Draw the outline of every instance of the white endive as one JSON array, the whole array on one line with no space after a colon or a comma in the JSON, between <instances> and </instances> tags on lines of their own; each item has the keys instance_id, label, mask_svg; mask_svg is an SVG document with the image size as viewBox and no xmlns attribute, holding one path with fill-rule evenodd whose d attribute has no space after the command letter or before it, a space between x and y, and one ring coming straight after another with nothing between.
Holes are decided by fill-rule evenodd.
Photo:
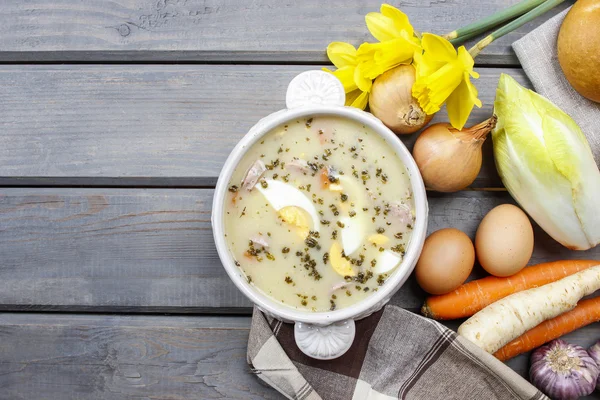
<instances>
[{"instance_id":1,"label":"white endive","mask_svg":"<svg viewBox=\"0 0 600 400\"><path fill-rule=\"evenodd\" d=\"M595 163L587 140L576 123L565 113L544 97L521 86L510 75L502 74L497 88L494 109L499 121L492 133L496 166L506 188L526 212L553 238L569 249L585 250L595 246L600 242L600 171Z\"/></svg>"}]
</instances>

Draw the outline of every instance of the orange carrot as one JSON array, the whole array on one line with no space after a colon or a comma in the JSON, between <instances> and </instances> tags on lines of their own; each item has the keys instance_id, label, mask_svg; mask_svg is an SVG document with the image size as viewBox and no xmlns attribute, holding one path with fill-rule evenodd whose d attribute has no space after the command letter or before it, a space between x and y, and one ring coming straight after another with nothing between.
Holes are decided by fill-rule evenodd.
<instances>
[{"instance_id":1,"label":"orange carrot","mask_svg":"<svg viewBox=\"0 0 600 400\"><path fill-rule=\"evenodd\" d=\"M529 351L570 332L595 322L600 321L600 297L580 301L575 308L556 317L543 322L519 337L507 344L493 355L502 361L508 360L522 353Z\"/></svg>"},{"instance_id":2,"label":"orange carrot","mask_svg":"<svg viewBox=\"0 0 600 400\"><path fill-rule=\"evenodd\" d=\"M431 296L426 299L421 311L427 317L439 320L448 320L469 317L484 308L488 305L511 294L550 283L596 265L600 264L598 260L562 260L553 262L539 264L525 268L516 274L502 278L491 276L463 284L454 291L443 295Z\"/></svg>"}]
</instances>

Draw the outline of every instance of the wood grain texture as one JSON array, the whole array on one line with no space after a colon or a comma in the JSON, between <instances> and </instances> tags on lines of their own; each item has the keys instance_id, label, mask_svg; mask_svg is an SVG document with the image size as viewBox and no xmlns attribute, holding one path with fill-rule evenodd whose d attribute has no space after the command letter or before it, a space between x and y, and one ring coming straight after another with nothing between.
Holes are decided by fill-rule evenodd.
<instances>
[{"instance_id":1,"label":"wood grain texture","mask_svg":"<svg viewBox=\"0 0 600 400\"><path fill-rule=\"evenodd\" d=\"M36 398L70 400L75 399L99 399L108 400L140 398L157 399L284 399L276 391L263 385L250 371L246 363L245 356L250 323L250 317L218 317L130 316L26 314L0 314L0 337L2 341L0 348L0 385L3 399L26 400ZM600 336L600 324L594 324L566 336L566 340L588 347ZM509 366L526 378L528 368L528 355L523 355L508 362Z\"/></svg>"},{"instance_id":2,"label":"wood grain texture","mask_svg":"<svg viewBox=\"0 0 600 400\"><path fill-rule=\"evenodd\" d=\"M0 80L4 89L0 94L0 106L4 112L0 124L0 185L26 185L177 186L205 186L214 184L226 158L240 138L261 118L284 107L285 92L289 81L300 72L318 67L311 66L240 66L236 65L172 66L113 66L79 65L57 66L18 66L2 65L0 69ZM483 68L477 84L484 107L471 113L470 123L479 122L491 116L496 85L501 72L508 72L523 84L530 85L521 69ZM490 140L484 146L484 165L473 187L501 186L493 161ZM411 149L417 135L403 135L402 139ZM437 121L448 120L444 109L435 117Z\"/></svg>"},{"instance_id":3,"label":"wood grain texture","mask_svg":"<svg viewBox=\"0 0 600 400\"><path fill-rule=\"evenodd\" d=\"M280 399L280 395L274 390L261 384L250 372L245 360L249 323L249 317L130 317L32 314L0 314L0 337L2 341L0 348L0 384L3 399L19 400L40 399L100 399L104 400L131 399Z\"/></svg>"},{"instance_id":4,"label":"wood grain texture","mask_svg":"<svg viewBox=\"0 0 600 400\"><path fill-rule=\"evenodd\" d=\"M221 313L226 312L249 313L251 305L230 281L222 267L214 246L210 224L211 203L213 191L209 189L44 189L0 188L0 310L21 310L136 312L169 312L178 313L201 312ZM451 196L430 196L429 232L446 227L457 227L473 237L480 220L493 206L512 201L506 192L460 192ZM600 247L583 253L568 251L536 227L536 245L531 263L568 258L600 258ZM406 308L416 309L422 305L424 294L412 278L399 292L392 302ZM477 267L473 276L481 276L482 272Z\"/></svg>"},{"instance_id":5,"label":"wood grain texture","mask_svg":"<svg viewBox=\"0 0 600 400\"><path fill-rule=\"evenodd\" d=\"M330 41L348 41L356 45L368 40L373 41L365 26L364 17L368 12L379 10L381 0L335 0L324 2L317 0L263 0L257 1L215 0L89 0L82 2L63 0L4 0L0 23L0 61L153 61L284 62L328 62L324 51ZM410 17L416 29L441 34L446 33L515 3L520 0L459 0L437 1L406 0L395 4ZM489 46L477 60L479 63L506 64L517 65L517 60L509 45L550 17L544 16L526 25ZM553 16L559 10L548 13Z\"/></svg>"}]
</instances>

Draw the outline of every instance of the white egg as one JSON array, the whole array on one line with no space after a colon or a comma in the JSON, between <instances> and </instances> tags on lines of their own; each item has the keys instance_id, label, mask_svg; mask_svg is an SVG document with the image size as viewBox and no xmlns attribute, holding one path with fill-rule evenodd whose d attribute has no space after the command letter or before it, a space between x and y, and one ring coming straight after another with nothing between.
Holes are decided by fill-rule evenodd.
<instances>
[{"instance_id":1,"label":"white egg","mask_svg":"<svg viewBox=\"0 0 600 400\"><path fill-rule=\"evenodd\" d=\"M341 240L345 256L349 256L360 248L364 242L365 231L364 227L366 226L360 217L357 216L353 218L347 217L340 218L340 222L345 226L341 230Z\"/></svg>"},{"instance_id":2,"label":"white egg","mask_svg":"<svg viewBox=\"0 0 600 400\"><path fill-rule=\"evenodd\" d=\"M307 197L298 189L291 185L275 180L265 180L267 184L267 188L263 188L260 184L256 185L256 189L260 191L275 210L278 211L286 207L297 207L306 211L311 217L313 221L313 230L319 232L319 218L315 208L311 200Z\"/></svg>"},{"instance_id":3,"label":"white egg","mask_svg":"<svg viewBox=\"0 0 600 400\"><path fill-rule=\"evenodd\" d=\"M384 250L377 258L376 266L374 272L380 274L388 272L394 268L402 261L402 257L388 250Z\"/></svg>"},{"instance_id":4,"label":"white egg","mask_svg":"<svg viewBox=\"0 0 600 400\"><path fill-rule=\"evenodd\" d=\"M367 205L364 190L358 186L358 183L351 178L346 176L338 176L339 180L344 192L348 195L348 200L344 204L354 204L353 210L356 213L354 217L343 217L339 220L345 225L341 230L341 240L345 255L349 256L358 250L364 243L367 232L367 228L369 225L368 214L363 210Z\"/></svg>"}]
</instances>

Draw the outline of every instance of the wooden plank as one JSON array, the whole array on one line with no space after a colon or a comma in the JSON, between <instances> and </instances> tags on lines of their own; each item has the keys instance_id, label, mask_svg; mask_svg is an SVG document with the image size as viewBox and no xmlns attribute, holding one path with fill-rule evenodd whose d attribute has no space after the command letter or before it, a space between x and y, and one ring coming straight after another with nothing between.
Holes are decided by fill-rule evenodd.
<instances>
[{"instance_id":1,"label":"wooden plank","mask_svg":"<svg viewBox=\"0 0 600 400\"><path fill-rule=\"evenodd\" d=\"M56 188L38 189L0 188L0 310L17 310L196 313L201 312L221 313L226 312L249 313L251 305L230 281L222 267L215 250L210 225L210 213L213 190L207 189L60 189ZM512 201L506 192L460 192L452 196L430 196L429 232L445 227L457 227L473 237L480 220L493 206ZM586 252L571 252L561 246L536 227L536 246L531 263L568 258L600 258L600 247ZM391 302L406 308L416 309L421 306L424 294L412 278ZM482 276L481 268L476 268L473 276Z\"/></svg>"},{"instance_id":2,"label":"wooden plank","mask_svg":"<svg viewBox=\"0 0 600 400\"><path fill-rule=\"evenodd\" d=\"M117 399L147 397L166 399L197 399L220 398L243 399L283 399L276 391L264 385L250 373L245 358L250 317L199 317L129 316L26 314L0 314L0 335L2 342L0 349L0 384L5 398L16 399L38 398L43 393L45 399ZM587 347L596 341L600 333L600 324L594 324L566 336L567 340ZM507 362L509 366L526 378L529 357L524 355Z\"/></svg>"},{"instance_id":3,"label":"wooden plank","mask_svg":"<svg viewBox=\"0 0 600 400\"><path fill-rule=\"evenodd\" d=\"M277 399L282 398L276 391L262 384L251 374L245 358L249 324L249 317L130 317L33 314L0 314L0 336L3 342L0 348L0 383L3 398L12 399L113 399L149 398L158 399Z\"/></svg>"},{"instance_id":4,"label":"wooden plank","mask_svg":"<svg viewBox=\"0 0 600 400\"><path fill-rule=\"evenodd\" d=\"M241 66L237 65L171 66L99 66L93 65L41 66L16 66L0 65L0 80L5 88L0 95L3 116L0 125L0 186L61 185L113 186L213 186L229 152L252 125L261 118L284 107L285 90L289 81L300 72L319 67L309 66ZM473 112L470 122L479 122L491 115L496 84L501 72L509 73L525 84L529 82L521 69L484 68L477 83L484 107ZM473 187L502 186L491 157L491 140L485 146L484 166ZM401 138L411 148L417 135L405 135ZM436 117L436 121L447 120L444 109Z\"/></svg>"},{"instance_id":5,"label":"wooden plank","mask_svg":"<svg viewBox=\"0 0 600 400\"><path fill-rule=\"evenodd\" d=\"M365 41L373 41L365 26L364 14L379 10L381 0L356 1L336 0L324 2L318 0L294 1L264 0L249 2L230 1L170 0L116 0L109 2L98 0L75 2L68 0L4 0L0 20L0 61L91 61L95 62L122 61L284 62L327 62L325 51L328 42L343 40L357 45ZM416 29L442 34L493 13L520 0L475 0L452 2L410 0L398 5L410 18ZM492 44L477 59L478 63L518 65L518 61L510 48L510 44L546 20L547 16L530 23ZM548 14L553 15L567 5L563 5Z\"/></svg>"}]
</instances>

